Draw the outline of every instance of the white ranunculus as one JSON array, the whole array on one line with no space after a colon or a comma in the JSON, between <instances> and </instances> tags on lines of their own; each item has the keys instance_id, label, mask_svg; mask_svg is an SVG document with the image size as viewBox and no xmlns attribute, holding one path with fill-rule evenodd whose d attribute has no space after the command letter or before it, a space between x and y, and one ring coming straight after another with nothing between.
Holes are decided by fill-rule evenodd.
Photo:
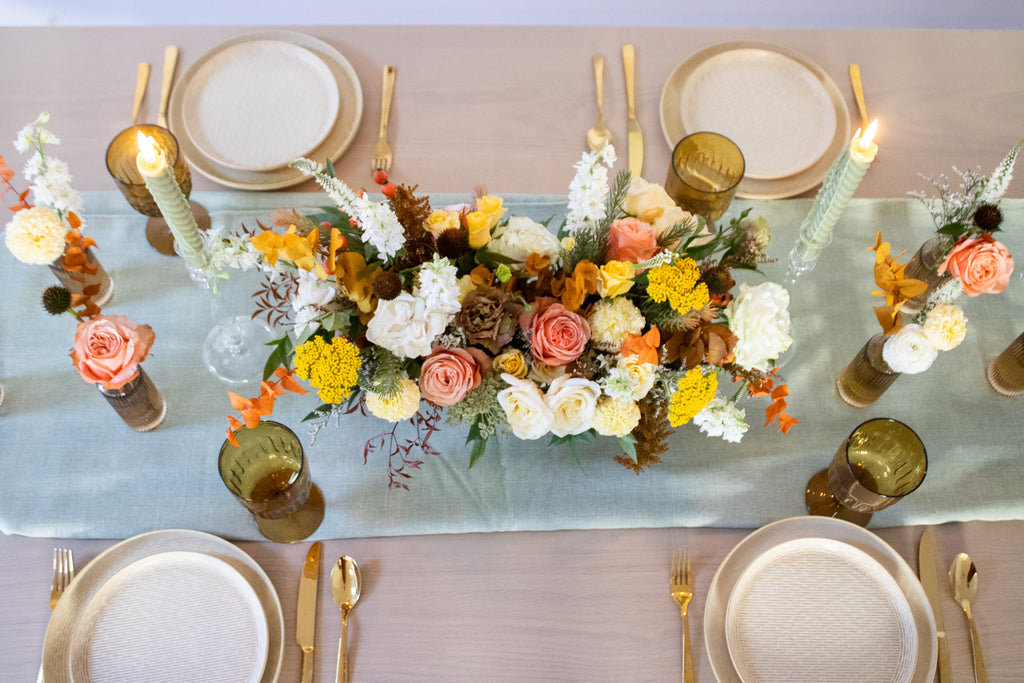
<instances>
[{"instance_id":1,"label":"white ranunculus","mask_svg":"<svg viewBox=\"0 0 1024 683\"><path fill-rule=\"evenodd\" d=\"M882 352L883 359L893 371L908 374L914 374L923 372L930 368L938 354L937 350L922 327L916 324L907 324L891 335L885 341Z\"/></svg>"},{"instance_id":2,"label":"white ranunculus","mask_svg":"<svg viewBox=\"0 0 1024 683\"><path fill-rule=\"evenodd\" d=\"M535 253L548 257L553 261L557 258L560 247L558 239L545 226L525 217L514 217L509 219L507 224L496 229L487 248L492 251L512 259L518 263L525 263L530 254Z\"/></svg>"},{"instance_id":3,"label":"white ranunculus","mask_svg":"<svg viewBox=\"0 0 1024 683\"><path fill-rule=\"evenodd\" d=\"M552 381L543 399L553 414L552 433L560 437L579 434L592 428L594 415L601 389L599 385L589 380L563 375Z\"/></svg>"},{"instance_id":4,"label":"white ranunculus","mask_svg":"<svg viewBox=\"0 0 1024 683\"><path fill-rule=\"evenodd\" d=\"M519 438L525 440L533 440L539 438L548 432L552 425L554 416L551 410L544 401L544 397L537 385L528 380L521 380L507 373L503 373L502 378L511 386L497 393L498 404L503 408L513 433Z\"/></svg>"},{"instance_id":5,"label":"white ranunculus","mask_svg":"<svg viewBox=\"0 0 1024 683\"><path fill-rule=\"evenodd\" d=\"M740 284L738 294L728 306L726 312L730 329L739 338L734 349L736 363L744 368L767 372L770 368L770 362L778 358L780 354L789 348L793 341L790 335L789 294L787 290L776 283L766 282L751 288L745 283Z\"/></svg>"},{"instance_id":6,"label":"white ranunculus","mask_svg":"<svg viewBox=\"0 0 1024 683\"><path fill-rule=\"evenodd\" d=\"M367 325L366 336L371 343L387 349L401 358L413 358L427 356L430 352L432 343L446 328L448 315L441 311L430 311L423 300L403 291L399 296L392 300L379 302L373 317Z\"/></svg>"}]
</instances>

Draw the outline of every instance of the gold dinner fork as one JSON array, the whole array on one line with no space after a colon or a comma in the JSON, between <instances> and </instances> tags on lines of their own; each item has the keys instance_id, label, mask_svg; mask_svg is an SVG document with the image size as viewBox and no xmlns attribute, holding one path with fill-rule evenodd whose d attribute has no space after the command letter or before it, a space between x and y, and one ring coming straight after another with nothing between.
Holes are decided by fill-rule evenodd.
<instances>
[{"instance_id":1,"label":"gold dinner fork","mask_svg":"<svg viewBox=\"0 0 1024 683\"><path fill-rule=\"evenodd\" d=\"M683 636L682 679L683 683L695 683L693 658L691 649L687 610L688 605L693 595L693 576L691 572L690 559L688 551L678 549L673 555L670 584L670 594L680 606L682 622Z\"/></svg>"},{"instance_id":2,"label":"gold dinner fork","mask_svg":"<svg viewBox=\"0 0 1024 683\"><path fill-rule=\"evenodd\" d=\"M396 74L396 67L387 64L383 69L382 90L382 104L379 137L372 154L372 170L379 170L390 171L393 153L386 139L387 129Z\"/></svg>"},{"instance_id":3,"label":"gold dinner fork","mask_svg":"<svg viewBox=\"0 0 1024 683\"><path fill-rule=\"evenodd\" d=\"M53 571L53 581L50 596L50 602L51 610L55 608L59 600L75 575L75 571L72 550L68 548L54 548Z\"/></svg>"}]
</instances>

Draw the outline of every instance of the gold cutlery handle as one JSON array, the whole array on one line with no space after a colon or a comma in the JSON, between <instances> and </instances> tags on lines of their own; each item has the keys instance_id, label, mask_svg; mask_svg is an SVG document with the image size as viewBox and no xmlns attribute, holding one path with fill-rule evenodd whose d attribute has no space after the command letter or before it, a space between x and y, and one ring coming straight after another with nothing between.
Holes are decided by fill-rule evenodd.
<instances>
[{"instance_id":1,"label":"gold cutlery handle","mask_svg":"<svg viewBox=\"0 0 1024 683\"><path fill-rule=\"evenodd\" d=\"M302 649L301 676L301 683L313 683L313 649Z\"/></svg>"},{"instance_id":2,"label":"gold cutlery handle","mask_svg":"<svg viewBox=\"0 0 1024 683\"><path fill-rule=\"evenodd\" d=\"M348 678L347 639L348 621L347 614L343 614L341 636L339 641L339 645L337 666L336 683L348 683Z\"/></svg>"},{"instance_id":3,"label":"gold cutlery handle","mask_svg":"<svg viewBox=\"0 0 1024 683\"><path fill-rule=\"evenodd\" d=\"M380 128L380 138L386 137L387 128L390 112L392 97L394 90L396 75L396 67L387 64L384 68L382 78L382 102Z\"/></svg>"},{"instance_id":4,"label":"gold cutlery handle","mask_svg":"<svg viewBox=\"0 0 1024 683\"><path fill-rule=\"evenodd\" d=\"M968 611L967 615L971 639L973 656L974 669L975 679L976 683L987 683L988 679L981 648L980 641L972 614Z\"/></svg>"},{"instance_id":5,"label":"gold cutlery handle","mask_svg":"<svg viewBox=\"0 0 1024 683\"><path fill-rule=\"evenodd\" d=\"M635 54L634 47L631 43L623 46L622 51L622 55L626 86L627 93L628 113L631 118L635 117L634 82L634 74Z\"/></svg>"},{"instance_id":6,"label":"gold cutlery handle","mask_svg":"<svg viewBox=\"0 0 1024 683\"><path fill-rule=\"evenodd\" d=\"M865 104L860 69L858 64L850 64L850 75L852 87L854 93L855 99L862 121L862 126L866 129L868 121Z\"/></svg>"},{"instance_id":7,"label":"gold cutlery handle","mask_svg":"<svg viewBox=\"0 0 1024 683\"><path fill-rule=\"evenodd\" d=\"M171 45L166 47L165 51L160 104L157 125L167 128L167 112L170 93L173 81L174 74L177 64L179 51L177 46Z\"/></svg>"},{"instance_id":8,"label":"gold cutlery handle","mask_svg":"<svg viewBox=\"0 0 1024 683\"><path fill-rule=\"evenodd\" d=\"M598 54L593 56L593 63L596 85L597 101L599 118L603 118L603 79L604 59L602 55Z\"/></svg>"},{"instance_id":9,"label":"gold cutlery handle","mask_svg":"<svg viewBox=\"0 0 1024 683\"><path fill-rule=\"evenodd\" d=\"M683 629L683 683L695 683L695 677L693 656L690 639L690 632L687 611L684 609L682 613Z\"/></svg>"},{"instance_id":10,"label":"gold cutlery handle","mask_svg":"<svg viewBox=\"0 0 1024 683\"><path fill-rule=\"evenodd\" d=\"M141 104L145 96L150 73L150 64L146 62L141 62L138 66L136 89L135 94L132 113L132 126L137 125L138 121L138 116Z\"/></svg>"}]
</instances>

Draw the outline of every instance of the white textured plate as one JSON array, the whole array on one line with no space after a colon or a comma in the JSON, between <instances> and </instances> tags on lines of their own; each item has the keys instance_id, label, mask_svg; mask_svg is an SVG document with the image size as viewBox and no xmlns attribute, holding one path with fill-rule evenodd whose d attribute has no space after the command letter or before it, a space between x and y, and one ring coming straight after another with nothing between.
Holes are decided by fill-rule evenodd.
<instances>
[{"instance_id":1,"label":"white textured plate","mask_svg":"<svg viewBox=\"0 0 1024 683\"><path fill-rule=\"evenodd\" d=\"M284 624L279 599L268 577L249 555L231 543L210 534L186 530L168 530L151 532L130 538L113 546L98 556L81 569L55 608L47 629L43 647L43 666L46 683L79 683L80 679L72 678L72 650L79 629L85 626L86 613L101 604L92 601L119 572L142 560L164 553L179 551L205 554L227 565L233 571L238 573L254 592L266 621L267 636L266 661L258 680L262 683L273 683L278 680L283 658ZM199 668L205 665L184 652L180 652L175 669L178 680L208 680ZM155 680L150 670L136 672L136 680Z\"/></svg>"},{"instance_id":2,"label":"white textured plate","mask_svg":"<svg viewBox=\"0 0 1024 683\"><path fill-rule=\"evenodd\" d=\"M139 680L141 672L149 683L177 683L183 676L222 683L259 683L267 658L268 638L266 617L253 587L229 564L210 555L188 551L173 551L150 555L123 568L102 585L84 609L72 639L70 653L72 679L77 683L131 683Z\"/></svg>"},{"instance_id":3,"label":"white textured plate","mask_svg":"<svg viewBox=\"0 0 1024 683\"><path fill-rule=\"evenodd\" d=\"M704 611L704 635L706 648L713 672L718 680L724 683L743 683L729 652L726 618L729 600L738 582L750 566L764 553L784 543L798 539L829 539L849 545L865 553L892 577L906 599L913 620L916 654L912 675L909 680L913 683L931 683L934 678L937 652L937 636L934 618L926 596L914 572L896 551L870 531L845 521L823 517L808 516L788 519L767 525L747 536L724 559L711 582ZM822 631L840 641L845 634L834 630L823 616ZM830 676L823 680L835 680Z\"/></svg>"},{"instance_id":4,"label":"white textured plate","mask_svg":"<svg viewBox=\"0 0 1024 683\"><path fill-rule=\"evenodd\" d=\"M694 54L674 70L663 87L660 110L663 131L670 148L688 134L702 130L722 133L736 142L745 157L746 173L737 190L737 196L749 198L779 198L799 194L816 186L851 138L850 118L845 99L833 80L816 64L802 55L785 47L754 41L738 41L713 46Z\"/></svg>"},{"instance_id":5,"label":"white textured plate","mask_svg":"<svg viewBox=\"0 0 1024 683\"><path fill-rule=\"evenodd\" d=\"M278 40L253 40L232 45L217 51L198 65L183 88L183 117L186 130L198 149L213 161L228 168L253 171L266 171L285 166L288 162L313 150L324 140L334 124L339 106L338 86L328 65L310 50L292 43Z\"/></svg>"},{"instance_id":6,"label":"white textured plate","mask_svg":"<svg viewBox=\"0 0 1024 683\"><path fill-rule=\"evenodd\" d=\"M801 538L782 543L759 555L739 578L728 600L726 615L726 635L732 661L743 683L775 683L798 678L808 680L910 682L916 658L916 632L909 604L893 577L866 553L840 541L820 538Z\"/></svg>"},{"instance_id":7,"label":"white textured plate","mask_svg":"<svg viewBox=\"0 0 1024 683\"><path fill-rule=\"evenodd\" d=\"M339 96L339 106L334 124L321 143L304 155L320 163L329 158L336 162L348 148L356 136L362 113L363 101L361 86L354 69L341 53L327 43L302 33L270 30L238 37L221 44L201 56L183 75L179 84L172 92L168 115L168 123L193 170L224 186L248 190L277 190L295 185L308 179L303 173L287 166L265 171L231 168L218 163L206 156L192 138L185 124L185 97L195 73L202 69L206 62L217 57L220 52L252 42L271 41L294 44L311 52L325 64L332 74Z\"/></svg>"}]
</instances>

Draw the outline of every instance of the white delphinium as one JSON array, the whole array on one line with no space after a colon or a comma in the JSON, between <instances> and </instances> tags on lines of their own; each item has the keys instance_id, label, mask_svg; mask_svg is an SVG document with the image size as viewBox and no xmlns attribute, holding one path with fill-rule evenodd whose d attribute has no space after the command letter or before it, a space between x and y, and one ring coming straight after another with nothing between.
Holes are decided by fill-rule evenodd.
<instances>
[{"instance_id":1,"label":"white delphinium","mask_svg":"<svg viewBox=\"0 0 1024 683\"><path fill-rule=\"evenodd\" d=\"M457 269L447 258L441 257L435 253L431 262L422 263L413 294L423 299L429 310L440 310L452 317L462 307L459 300L460 292Z\"/></svg>"},{"instance_id":2,"label":"white delphinium","mask_svg":"<svg viewBox=\"0 0 1024 683\"><path fill-rule=\"evenodd\" d=\"M608 177L608 169L612 167L616 161L614 147L607 143L600 151L584 153L580 161L575 164L577 172L570 184L566 222L566 229L569 234L575 233L588 222L597 223L606 217L605 203L609 192Z\"/></svg>"},{"instance_id":3,"label":"white delphinium","mask_svg":"<svg viewBox=\"0 0 1024 683\"><path fill-rule=\"evenodd\" d=\"M405 245L405 232L393 210L385 203L372 202L365 197L358 196L343 182L322 172L316 162L301 157L288 165L314 177L336 204L358 222L363 240L376 248L385 264Z\"/></svg>"},{"instance_id":4,"label":"white delphinium","mask_svg":"<svg viewBox=\"0 0 1024 683\"><path fill-rule=\"evenodd\" d=\"M732 401L720 396L715 396L693 419L695 424L710 437L720 437L727 441L738 444L749 427L745 422L745 410L737 407Z\"/></svg>"},{"instance_id":5,"label":"white delphinium","mask_svg":"<svg viewBox=\"0 0 1024 683\"><path fill-rule=\"evenodd\" d=\"M64 218L69 211L81 215L82 203L80 195L70 187L72 178L67 163L53 157L47 157L45 151L46 146L60 144L59 138L42 126L50 120L50 113L42 112L34 122L24 127L18 134L13 145L22 153L33 150L32 155L25 161L24 176L29 185L35 204L53 208Z\"/></svg>"},{"instance_id":6,"label":"white delphinium","mask_svg":"<svg viewBox=\"0 0 1024 683\"><path fill-rule=\"evenodd\" d=\"M1015 162L1018 154L1024 146L1024 139L1021 139L1010 151L1000 164L996 167L991 176L986 182L977 200L977 204L994 204L1002 198L1012 178Z\"/></svg>"}]
</instances>

